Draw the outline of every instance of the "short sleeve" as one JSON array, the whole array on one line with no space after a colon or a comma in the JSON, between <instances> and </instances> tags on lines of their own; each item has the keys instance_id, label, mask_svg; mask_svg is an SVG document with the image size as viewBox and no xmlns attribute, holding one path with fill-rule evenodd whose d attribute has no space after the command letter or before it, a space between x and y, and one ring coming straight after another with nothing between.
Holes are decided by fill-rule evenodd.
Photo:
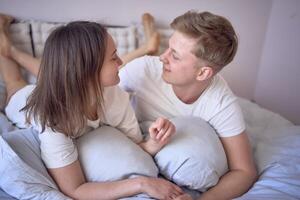
<instances>
[{"instance_id":1,"label":"short sleeve","mask_svg":"<svg viewBox=\"0 0 300 200\"><path fill-rule=\"evenodd\" d=\"M129 98L129 94L121 89L121 88L117 86L112 86L114 87L105 88L104 103L104 108L105 116L104 123L105 123L120 130L122 132L128 137L136 143L142 142L142 135L133 109L130 103Z\"/></svg>"},{"instance_id":2,"label":"short sleeve","mask_svg":"<svg viewBox=\"0 0 300 200\"><path fill-rule=\"evenodd\" d=\"M74 162L78 159L78 154L77 149L72 139L61 133L55 132L51 131L53 130L46 129L46 131L38 135L41 142L40 149L41 147L41 156L47 168L57 168L64 167Z\"/></svg>"},{"instance_id":3,"label":"short sleeve","mask_svg":"<svg viewBox=\"0 0 300 200\"><path fill-rule=\"evenodd\" d=\"M245 130L245 123L243 117L242 112L239 105L236 100L229 104L221 110L211 119L209 123L213 126L220 137L229 137L237 135L241 133Z\"/></svg>"},{"instance_id":4,"label":"short sleeve","mask_svg":"<svg viewBox=\"0 0 300 200\"><path fill-rule=\"evenodd\" d=\"M119 86L124 90L128 92L135 92L138 88L144 81L147 76L147 70L149 63L149 59L153 58L145 55L144 57L140 57L136 59L135 59L124 66L119 72L120 80Z\"/></svg>"}]
</instances>

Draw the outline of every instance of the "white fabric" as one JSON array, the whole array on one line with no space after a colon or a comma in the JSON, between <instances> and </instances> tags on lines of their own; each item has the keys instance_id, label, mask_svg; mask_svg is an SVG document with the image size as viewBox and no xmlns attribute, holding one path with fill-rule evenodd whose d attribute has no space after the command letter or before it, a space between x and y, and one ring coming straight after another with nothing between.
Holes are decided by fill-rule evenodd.
<instances>
[{"instance_id":1,"label":"white fabric","mask_svg":"<svg viewBox=\"0 0 300 200\"><path fill-rule=\"evenodd\" d=\"M277 115L275 122L282 125L281 128L276 125L269 126L275 118L269 118L262 121L266 124L265 128L269 127L262 132L256 139L257 146L254 150L254 157L257 164L258 170L260 176L258 180L249 191L236 200L267 200L271 199L278 200L293 200L300 199L300 130L300 126L283 126L282 124L286 121L281 119ZM258 110L264 117L273 114L269 111L261 112L262 110ZM254 111L255 104L252 104L251 110ZM260 116L256 118L264 118ZM251 119L255 121L255 118ZM275 113L273 113L274 117Z\"/></svg>"},{"instance_id":2,"label":"white fabric","mask_svg":"<svg viewBox=\"0 0 300 200\"><path fill-rule=\"evenodd\" d=\"M176 127L176 133L170 142L160 151L155 156L155 160L160 169L160 173L165 177L180 186L183 186L187 188L203 192L218 183L220 177L228 171L226 156L223 147L217 135L210 125L200 118L192 117L178 117L171 120Z\"/></svg>"},{"instance_id":3,"label":"white fabric","mask_svg":"<svg viewBox=\"0 0 300 200\"><path fill-rule=\"evenodd\" d=\"M138 145L134 143L117 129L107 126L102 126L84 135L76 140L79 154L79 159L86 178L89 182L100 182L122 180L128 178L132 178L136 176L142 176L157 177L158 173L158 170L150 154L141 149Z\"/></svg>"},{"instance_id":4,"label":"white fabric","mask_svg":"<svg viewBox=\"0 0 300 200\"><path fill-rule=\"evenodd\" d=\"M139 142L143 139L134 113L129 103L129 98L127 93L121 90L117 85L113 87L104 88L104 106L105 118L101 122L105 124L109 125L118 129L135 142ZM77 149L72 139L66 136L62 133L54 132L49 128L46 129L39 137L41 141L41 152L42 158L48 168L56 168L68 165L74 162L78 157ZM25 112L19 112L19 110L25 106L26 100L36 85L28 85L17 92L12 96L6 108L6 113L8 118L21 128L25 128L29 126L25 120ZM84 131L81 135L90 131L94 128L99 127L101 121L97 120L98 125L88 120L86 129ZM31 124L37 131L41 131L40 125L31 120L32 124Z\"/></svg>"},{"instance_id":5,"label":"white fabric","mask_svg":"<svg viewBox=\"0 0 300 200\"><path fill-rule=\"evenodd\" d=\"M213 79L212 83L193 104L185 104L176 97L170 84L165 83L161 77L162 71L162 64L157 57L145 56L134 60L126 65L119 73L121 81L119 85L127 91L132 92L133 104L138 120L142 123L142 129L145 131L149 125L149 122L153 121L157 118L163 116L167 118L173 118L177 116L190 116L201 117L211 125L221 137L227 137L239 134L244 131L245 127L242 114L236 98L227 85L225 81L221 76L217 75Z\"/></svg>"},{"instance_id":6,"label":"white fabric","mask_svg":"<svg viewBox=\"0 0 300 200\"><path fill-rule=\"evenodd\" d=\"M114 40L119 54L122 55L134 50L136 47L136 27L132 26L128 27L107 27L107 30ZM41 57L44 47L46 40L51 32L56 28L59 26L66 24L67 23L55 23L39 21L33 21L31 22L32 30L32 36L35 53L36 58L37 57Z\"/></svg>"},{"instance_id":7,"label":"white fabric","mask_svg":"<svg viewBox=\"0 0 300 200\"><path fill-rule=\"evenodd\" d=\"M54 182L48 173L42 161L40 151L40 146L37 132L31 128L11 131L15 129L2 113L0 113L0 189L0 200L8 198L5 192L19 199L53 199L57 200L64 199L69 199L59 192ZM86 178L89 181L96 181L98 182L119 180L129 178L133 178L137 176L144 176L157 177L158 171L152 157L122 133L113 127L106 126L102 126L83 136L76 140L78 148L80 162Z\"/></svg>"},{"instance_id":8,"label":"white fabric","mask_svg":"<svg viewBox=\"0 0 300 200\"><path fill-rule=\"evenodd\" d=\"M40 167L43 165L41 161L36 160L36 150L36 146L31 146L34 142L34 140L29 141L30 145L26 144L25 140L31 137L28 131L19 130L19 131L9 133L10 140L13 144L17 142L13 138L21 139L17 146L19 155L14 151L10 145L0 135L0 178L0 186L5 192L14 197L18 199L27 199L38 200L42 199L49 200L65 200L70 199L58 191L57 187L47 173L46 169ZM38 162L28 164L22 160L28 158L31 154L32 158L26 161L30 161L34 160ZM20 152L22 153L19 158ZM45 173L40 172L44 171Z\"/></svg>"}]
</instances>

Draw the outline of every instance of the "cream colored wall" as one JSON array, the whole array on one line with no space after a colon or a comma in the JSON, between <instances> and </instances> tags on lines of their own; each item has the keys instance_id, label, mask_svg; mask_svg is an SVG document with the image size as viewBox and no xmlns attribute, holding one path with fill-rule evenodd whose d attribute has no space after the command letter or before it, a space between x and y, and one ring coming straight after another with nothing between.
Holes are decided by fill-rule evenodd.
<instances>
[{"instance_id":1,"label":"cream colored wall","mask_svg":"<svg viewBox=\"0 0 300 200\"><path fill-rule=\"evenodd\" d=\"M222 73L235 93L240 96L253 100L271 109L279 112L295 122L300 118L298 111L293 111L295 106L299 107L299 92L294 91L294 96L289 92L285 92L286 98L282 98L280 93L270 92L274 90L286 90L286 84L282 84L283 81L289 81L288 74L284 76L285 80L279 79L272 79L273 74L268 73L269 68L276 68L272 70L279 73L282 69L277 65L273 65L272 61L273 43L280 39L280 34L289 34L290 41L297 40L297 37L288 30L284 31L280 30L286 26L278 26L272 21L284 14L292 16L293 12L288 10L284 5L288 5L292 7L300 4L295 0L287 0L283 1L277 0L253 0L249 1L245 0L191 0L187 1L183 0L110 0L106 1L102 0L53 0L49 1L33 0L0 0L0 12L5 12L24 19L33 19L51 21L66 21L78 19L101 19L104 23L118 25L128 25L134 23L140 22L140 17L143 12L149 12L153 14L156 19L158 26L166 28L172 19L190 9L207 10L226 17L231 21L239 36L239 48L235 60L228 66L224 69ZM299 72L299 68L295 68L299 61L298 56L291 57L286 45L280 43L276 46L277 50L276 57L277 62L282 61L278 55L284 51L285 61L289 64L284 68L292 72L293 76ZM295 12L295 20L299 22L298 12ZM292 79L294 85L300 85L299 81ZM294 43L292 51L299 50ZM282 19L284 23L290 19L286 17ZM275 98L279 98L281 102L274 102ZM290 28L291 22L286 25ZM268 89L269 93L265 92Z\"/></svg>"},{"instance_id":2,"label":"cream colored wall","mask_svg":"<svg viewBox=\"0 0 300 200\"><path fill-rule=\"evenodd\" d=\"M294 122L300 125L300 38L300 1L296 0L280 1L282 0L274 0L269 21L266 35L266 39L263 51L257 79L255 94L254 99L261 105L281 114Z\"/></svg>"},{"instance_id":3,"label":"cream colored wall","mask_svg":"<svg viewBox=\"0 0 300 200\"><path fill-rule=\"evenodd\" d=\"M233 0L222 1L214 0L191 0L187 1L181 0L111 0L107 1L91 0L53 0L49 1L33 0L0 0L0 11L8 13L23 19L33 19L53 21L65 21L77 19L100 19L105 23L119 25L127 25L138 22L143 12L149 12L153 14L157 20L159 26L167 27L173 18L191 9L207 10L225 16L231 20L239 36L240 42L239 50L233 63L225 69L223 73L235 92L239 95L253 100L258 68L271 5L271 0L262 1L258 0L247 1Z\"/></svg>"}]
</instances>

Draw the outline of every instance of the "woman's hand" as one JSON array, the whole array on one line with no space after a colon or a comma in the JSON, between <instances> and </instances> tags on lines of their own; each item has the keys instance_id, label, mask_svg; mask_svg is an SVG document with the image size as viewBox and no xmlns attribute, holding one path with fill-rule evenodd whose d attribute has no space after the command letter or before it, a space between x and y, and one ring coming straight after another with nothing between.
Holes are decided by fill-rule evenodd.
<instances>
[{"instance_id":1,"label":"woman's hand","mask_svg":"<svg viewBox=\"0 0 300 200\"><path fill-rule=\"evenodd\" d=\"M186 194L183 194L175 198L175 200L193 200L193 199L189 194L185 193Z\"/></svg>"},{"instance_id":2,"label":"woman's hand","mask_svg":"<svg viewBox=\"0 0 300 200\"><path fill-rule=\"evenodd\" d=\"M183 192L181 188L174 184L162 178L150 178L146 177L143 182L142 185L142 190L150 196L156 199L168 200L175 199L176 199L176 197L184 195L183 194Z\"/></svg>"}]
</instances>

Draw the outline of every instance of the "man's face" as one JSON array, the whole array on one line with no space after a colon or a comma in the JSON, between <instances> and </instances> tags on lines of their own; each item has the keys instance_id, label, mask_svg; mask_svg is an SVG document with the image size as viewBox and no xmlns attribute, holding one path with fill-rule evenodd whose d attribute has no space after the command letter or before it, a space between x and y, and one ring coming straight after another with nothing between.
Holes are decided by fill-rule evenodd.
<instances>
[{"instance_id":1,"label":"man's face","mask_svg":"<svg viewBox=\"0 0 300 200\"><path fill-rule=\"evenodd\" d=\"M192 84L196 82L196 78L199 70L199 60L192 52L193 48L196 43L196 39L191 38L177 31L175 31L169 40L169 47L160 57L160 59L163 63L163 69L162 78L168 83L177 86L187 86Z\"/></svg>"}]
</instances>

